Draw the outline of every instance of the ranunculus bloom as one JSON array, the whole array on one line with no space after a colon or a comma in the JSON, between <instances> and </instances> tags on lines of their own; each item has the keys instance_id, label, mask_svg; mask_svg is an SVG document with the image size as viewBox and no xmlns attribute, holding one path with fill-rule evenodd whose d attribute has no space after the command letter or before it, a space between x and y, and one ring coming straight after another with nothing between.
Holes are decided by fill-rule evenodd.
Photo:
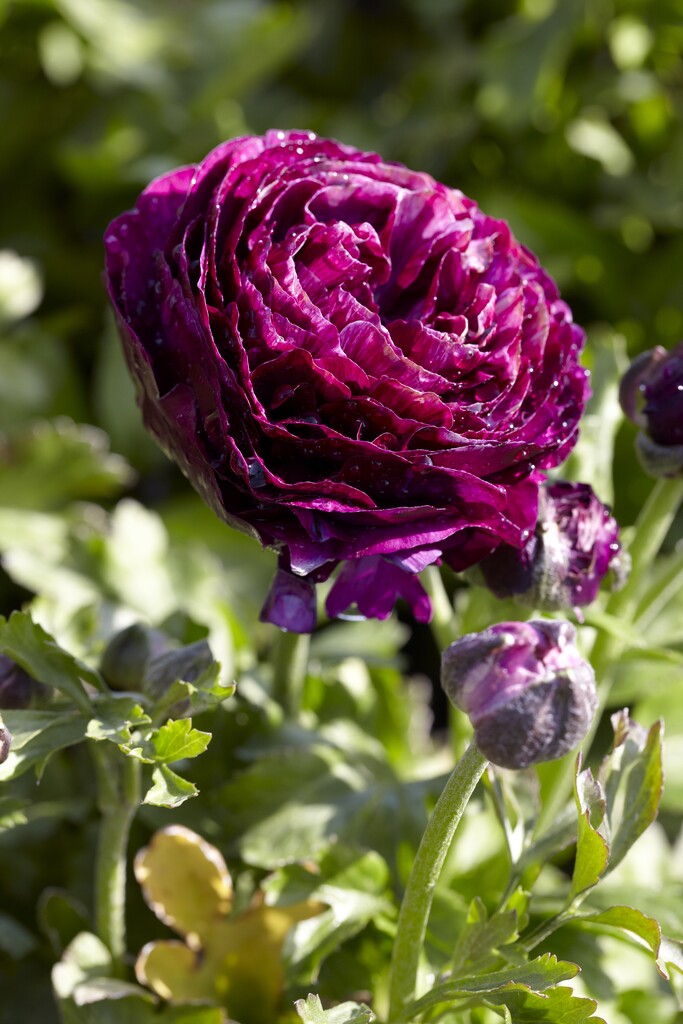
<instances>
[{"instance_id":1,"label":"ranunculus bloom","mask_svg":"<svg viewBox=\"0 0 683 1024\"><path fill-rule=\"evenodd\" d=\"M337 613L352 599L369 616L386 616L398 595L407 599L421 619L429 616L429 606L415 573L441 558L459 572L504 543L520 547L536 522L539 469L559 464L573 446L587 391L587 373L577 364L584 337L547 274L502 222L485 216L472 200L422 174L308 132L274 131L221 144L201 164L169 173L148 186L134 209L117 218L106 231L108 285L148 428L220 517L280 552L280 570L264 612L270 620L292 630L308 630L314 620L314 585L344 561L344 573L330 593L328 608Z\"/></svg>"},{"instance_id":2,"label":"ranunculus bloom","mask_svg":"<svg viewBox=\"0 0 683 1024\"><path fill-rule=\"evenodd\" d=\"M609 570L613 570L617 586L623 582L625 574L624 558L619 541L619 526L607 507L599 500L590 485L559 481L541 486L539 494L539 513L535 530L521 549L502 543L491 556L482 561L475 572L497 597L512 597L529 606L549 610L586 606L595 600L603 579Z\"/></svg>"},{"instance_id":3,"label":"ranunculus bloom","mask_svg":"<svg viewBox=\"0 0 683 1024\"><path fill-rule=\"evenodd\" d=\"M482 632L464 636L449 646L442 655L442 684L450 700L468 715L475 731L475 742L485 757L501 767L517 769L559 757L571 750L586 735L597 706L597 694L593 669L575 647L576 631L568 621L536 621L499 623Z\"/></svg>"},{"instance_id":4,"label":"ranunculus bloom","mask_svg":"<svg viewBox=\"0 0 683 1024\"><path fill-rule=\"evenodd\" d=\"M625 414L642 429L637 440L637 451L644 467L652 476L677 477L683 473L683 341L669 351L660 346L641 354L631 365L622 379L620 390L620 401Z\"/></svg>"}]
</instances>

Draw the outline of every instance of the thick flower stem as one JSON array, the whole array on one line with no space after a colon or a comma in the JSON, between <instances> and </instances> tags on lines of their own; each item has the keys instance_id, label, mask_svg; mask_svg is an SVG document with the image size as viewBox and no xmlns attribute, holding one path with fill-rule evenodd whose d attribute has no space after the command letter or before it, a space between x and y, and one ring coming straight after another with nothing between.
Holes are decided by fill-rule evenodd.
<instances>
[{"instance_id":1,"label":"thick flower stem","mask_svg":"<svg viewBox=\"0 0 683 1024\"><path fill-rule=\"evenodd\" d=\"M391 965L389 992L390 996L389 1023L394 1024L402 1019L402 1012L408 1002L415 998L419 964L435 889L455 832L469 800L488 763L476 746L472 743L467 749L451 775L435 807L424 834L413 865L401 906Z\"/></svg>"},{"instance_id":2,"label":"thick flower stem","mask_svg":"<svg viewBox=\"0 0 683 1024\"><path fill-rule=\"evenodd\" d=\"M98 743L93 745L98 784L98 802L102 815L98 843L95 878L95 916L97 933L111 952L113 975L120 977L125 973L124 960L126 948L125 910L127 851L130 828L140 802L140 762L124 755L108 745Z\"/></svg>"},{"instance_id":3,"label":"thick flower stem","mask_svg":"<svg viewBox=\"0 0 683 1024\"><path fill-rule=\"evenodd\" d=\"M283 630L275 646L273 658L273 697L290 717L296 717L300 710L307 670L311 636Z\"/></svg>"}]
</instances>

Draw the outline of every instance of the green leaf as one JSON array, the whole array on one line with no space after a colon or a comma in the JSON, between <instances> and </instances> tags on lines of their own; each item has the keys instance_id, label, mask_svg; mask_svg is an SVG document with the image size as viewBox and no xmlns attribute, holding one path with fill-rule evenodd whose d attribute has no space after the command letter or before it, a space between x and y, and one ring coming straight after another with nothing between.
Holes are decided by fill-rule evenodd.
<instances>
[{"instance_id":1,"label":"green leaf","mask_svg":"<svg viewBox=\"0 0 683 1024\"><path fill-rule=\"evenodd\" d=\"M7 621L0 618L0 652L6 654L24 668L37 681L53 687L71 699L79 707L84 711L88 701L83 688L84 682L99 690L105 687L100 675L60 647L53 638L40 626L33 622L28 612L14 612Z\"/></svg>"},{"instance_id":2,"label":"green leaf","mask_svg":"<svg viewBox=\"0 0 683 1024\"><path fill-rule=\"evenodd\" d=\"M393 904L386 898L390 879L387 864L377 852L363 852L336 844L319 859L314 871L299 863L280 870L264 882L263 888L277 907L305 900L319 901L328 908L311 918L294 925L286 938L283 953L288 979L302 985L316 979L321 962L343 943L363 929L368 923L386 915L394 915Z\"/></svg>"},{"instance_id":3,"label":"green leaf","mask_svg":"<svg viewBox=\"0 0 683 1024\"><path fill-rule=\"evenodd\" d=\"M464 978L450 979L435 986L426 994L409 1005L406 1010L406 1019L423 1014L439 1006L449 1004L456 1000L468 999L474 995L485 995L488 1000L493 993L506 991L512 986L518 986L536 992L542 992L576 976L579 972L579 967L575 964L559 960L552 954L546 953L526 965Z\"/></svg>"},{"instance_id":4,"label":"green leaf","mask_svg":"<svg viewBox=\"0 0 683 1024\"><path fill-rule=\"evenodd\" d=\"M660 948L662 944L662 935L660 925L655 919L632 907L626 906L615 906L601 912L586 914L582 914L572 920L580 922L587 922L614 928L631 933L641 939L653 953L658 971L667 980L669 976L665 961L660 955Z\"/></svg>"},{"instance_id":5,"label":"green leaf","mask_svg":"<svg viewBox=\"0 0 683 1024\"><path fill-rule=\"evenodd\" d=\"M425 801L428 795L440 793L444 778L409 781L401 780L387 763L382 747L348 721L321 728L317 733L285 730L274 739L275 749L255 746L244 751L256 762L221 790L221 803L239 840L241 857L252 865L274 868L309 858L328 845L333 836L343 843L375 849L391 864L401 843L417 847L427 820Z\"/></svg>"},{"instance_id":6,"label":"green leaf","mask_svg":"<svg viewBox=\"0 0 683 1024\"><path fill-rule=\"evenodd\" d=\"M583 1024L587 1021L591 1021L595 1024L605 1024L604 1018L593 1016L598 1004L594 1000L575 996L570 988L563 986L552 988L545 992L532 991L522 984L514 983L496 993L487 996L483 1005L507 1007L511 1024L543 1024Z\"/></svg>"},{"instance_id":7,"label":"green leaf","mask_svg":"<svg viewBox=\"0 0 683 1024\"><path fill-rule=\"evenodd\" d=\"M59 957L77 935L87 929L90 925L88 912L85 906L64 890L51 887L41 893L37 910L37 916L41 930L47 937L55 954Z\"/></svg>"},{"instance_id":8,"label":"green leaf","mask_svg":"<svg viewBox=\"0 0 683 1024\"><path fill-rule=\"evenodd\" d=\"M629 719L627 712L623 711L611 716L615 734L612 750L602 763L599 774L607 802L607 815L611 835L609 871L615 868L635 842L656 817L664 783L662 765L662 722L656 722L648 732Z\"/></svg>"},{"instance_id":9,"label":"green leaf","mask_svg":"<svg viewBox=\"0 0 683 1024\"><path fill-rule=\"evenodd\" d=\"M37 765L41 766L55 751L74 745L85 738L87 724L85 718L74 710L58 711L4 711L3 716L4 722L13 737L9 754L4 763L0 765L0 781L5 781L22 774L30 768Z\"/></svg>"},{"instance_id":10,"label":"green leaf","mask_svg":"<svg viewBox=\"0 0 683 1024\"><path fill-rule=\"evenodd\" d=\"M131 1024L228 1024L226 1013L219 1008L202 1006L160 1007L158 999L144 988L112 977L110 953L98 937L89 933L81 933L71 942L60 962L53 968L52 979L64 1024Z\"/></svg>"},{"instance_id":11,"label":"green leaf","mask_svg":"<svg viewBox=\"0 0 683 1024\"><path fill-rule=\"evenodd\" d=\"M219 662L213 661L195 680L189 681L181 675L171 682L167 689L159 698L155 707L155 718L165 710L180 707L183 713L198 714L218 704L232 696L236 690L234 684L224 684L221 679L221 666ZM179 714L175 710L174 715Z\"/></svg>"},{"instance_id":12,"label":"green leaf","mask_svg":"<svg viewBox=\"0 0 683 1024\"><path fill-rule=\"evenodd\" d=\"M575 780L575 798L578 811L578 833L576 857L569 899L570 903L589 891L599 880L606 871L610 854L609 842L599 830L605 827L606 800L604 792L599 782L595 780L589 768L580 772L580 756L577 760L577 770Z\"/></svg>"},{"instance_id":13,"label":"green leaf","mask_svg":"<svg viewBox=\"0 0 683 1024\"><path fill-rule=\"evenodd\" d=\"M133 697L113 695L109 698L95 699L96 716L87 723L86 737L98 741L107 740L119 744L124 744L131 741L131 729L137 729L144 725L149 724L151 719Z\"/></svg>"},{"instance_id":14,"label":"green leaf","mask_svg":"<svg viewBox=\"0 0 683 1024\"><path fill-rule=\"evenodd\" d=\"M205 751L211 739L211 733L201 731L193 728L191 719L181 719L168 722L140 742L136 741L122 747L126 753L147 763L162 764L170 764L182 759L194 758Z\"/></svg>"},{"instance_id":15,"label":"green leaf","mask_svg":"<svg viewBox=\"0 0 683 1024\"><path fill-rule=\"evenodd\" d=\"M353 1002L346 1002L328 1010L323 1010L322 1003L317 995L309 994L306 1000L301 999L295 1002L295 1009L304 1024L369 1024L376 1019L369 1007Z\"/></svg>"},{"instance_id":16,"label":"green leaf","mask_svg":"<svg viewBox=\"0 0 683 1024\"><path fill-rule=\"evenodd\" d=\"M465 925L460 931L453 956L453 976L476 973L494 966L506 954L498 948L514 942L518 937L518 911L514 910L494 913L490 918L482 900L477 896L471 903Z\"/></svg>"},{"instance_id":17,"label":"green leaf","mask_svg":"<svg viewBox=\"0 0 683 1024\"><path fill-rule=\"evenodd\" d=\"M152 773L153 785L144 796L143 803L155 806L174 808L179 806L188 799L197 795L198 791L197 787L174 772L166 765L162 764L154 769Z\"/></svg>"}]
</instances>

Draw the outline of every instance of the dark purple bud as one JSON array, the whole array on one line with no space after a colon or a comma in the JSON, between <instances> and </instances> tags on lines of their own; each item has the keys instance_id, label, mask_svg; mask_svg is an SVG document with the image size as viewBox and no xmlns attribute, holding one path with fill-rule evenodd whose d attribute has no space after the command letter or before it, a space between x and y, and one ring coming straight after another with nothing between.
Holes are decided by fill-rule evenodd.
<instances>
[{"instance_id":1,"label":"dark purple bud","mask_svg":"<svg viewBox=\"0 0 683 1024\"><path fill-rule=\"evenodd\" d=\"M7 710L25 709L45 701L49 694L49 689L31 676L13 660L4 654L0 654L0 708Z\"/></svg>"},{"instance_id":2,"label":"dark purple bud","mask_svg":"<svg viewBox=\"0 0 683 1024\"><path fill-rule=\"evenodd\" d=\"M614 586L623 586L628 569L619 541L619 528L608 507L599 500L588 484L560 482L544 485L539 494L539 511L536 529L522 549L502 545L475 569L473 575L485 583L498 598L513 597L528 606L549 610L573 608L589 605L596 597L604 577L612 569Z\"/></svg>"},{"instance_id":3,"label":"dark purple bud","mask_svg":"<svg viewBox=\"0 0 683 1024\"><path fill-rule=\"evenodd\" d=\"M637 441L637 450L644 468L650 475L658 477L675 477L683 474L683 341L670 351L658 346L636 358L623 377L620 387L620 401L624 414L642 429Z\"/></svg>"},{"instance_id":4,"label":"dark purple bud","mask_svg":"<svg viewBox=\"0 0 683 1024\"><path fill-rule=\"evenodd\" d=\"M0 716L0 764L4 763L9 755L12 737L8 729L4 725Z\"/></svg>"},{"instance_id":5,"label":"dark purple bud","mask_svg":"<svg viewBox=\"0 0 683 1024\"><path fill-rule=\"evenodd\" d=\"M483 754L495 764L505 768L518 769L562 756L579 743L586 734L597 706L597 695L594 672L575 646L576 631L569 622L537 620L533 621L499 623L480 633L466 635L448 647L442 655L442 685L450 700L468 715L475 731L475 742Z\"/></svg>"}]
</instances>

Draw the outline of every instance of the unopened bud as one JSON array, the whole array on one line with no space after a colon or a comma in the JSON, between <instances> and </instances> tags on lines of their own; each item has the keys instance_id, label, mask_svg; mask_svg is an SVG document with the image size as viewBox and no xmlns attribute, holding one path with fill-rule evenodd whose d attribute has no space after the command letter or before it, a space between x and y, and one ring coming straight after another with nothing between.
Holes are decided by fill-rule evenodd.
<instances>
[{"instance_id":1,"label":"unopened bud","mask_svg":"<svg viewBox=\"0 0 683 1024\"><path fill-rule=\"evenodd\" d=\"M9 755L11 744L11 735L9 731L2 722L2 718L0 716L0 764L4 763Z\"/></svg>"},{"instance_id":2,"label":"unopened bud","mask_svg":"<svg viewBox=\"0 0 683 1024\"><path fill-rule=\"evenodd\" d=\"M7 710L28 709L42 702L46 702L49 696L49 688L36 680L12 659L4 654L0 654L0 708Z\"/></svg>"},{"instance_id":3,"label":"unopened bud","mask_svg":"<svg viewBox=\"0 0 683 1024\"><path fill-rule=\"evenodd\" d=\"M169 643L163 634L141 623L135 623L114 635L105 649L100 662L100 671L107 683L112 689L126 691L138 691L142 689L148 664L156 656L168 648Z\"/></svg>"},{"instance_id":4,"label":"unopened bud","mask_svg":"<svg viewBox=\"0 0 683 1024\"><path fill-rule=\"evenodd\" d=\"M483 754L495 764L505 768L518 769L563 756L586 736L597 705L594 671L575 646L576 632L570 622L538 620L526 622L510 622L497 624L480 633L466 635L448 647L442 657L442 685L450 700L468 715L473 726L475 742Z\"/></svg>"},{"instance_id":5,"label":"unopened bud","mask_svg":"<svg viewBox=\"0 0 683 1024\"><path fill-rule=\"evenodd\" d=\"M636 444L638 455L646 471L654 477L676 477L683 474L683 341L670 351L658 346L636 358L622 379L619 392L620 402L625 415L641 428Z\"/></svg>"}]
</instances>

